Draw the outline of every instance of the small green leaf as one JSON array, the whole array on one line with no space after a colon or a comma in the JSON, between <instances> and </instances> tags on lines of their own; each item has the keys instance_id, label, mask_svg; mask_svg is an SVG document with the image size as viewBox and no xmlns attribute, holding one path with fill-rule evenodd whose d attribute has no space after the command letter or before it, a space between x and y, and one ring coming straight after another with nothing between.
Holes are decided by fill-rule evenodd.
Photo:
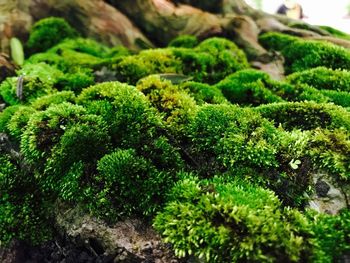
<instances>
[{"instance_id":1,"label":"small green leaf","mask_svg":"<svg viewBox=\"0 0 350 263\"><path fill-rule=\"evenodd\" d=\"M24 61L24 55L23 46L19 39L15 38L11 38L10 42L11 54L12 59L19 65L23 65Z\"/></svg>"}]
</instances>

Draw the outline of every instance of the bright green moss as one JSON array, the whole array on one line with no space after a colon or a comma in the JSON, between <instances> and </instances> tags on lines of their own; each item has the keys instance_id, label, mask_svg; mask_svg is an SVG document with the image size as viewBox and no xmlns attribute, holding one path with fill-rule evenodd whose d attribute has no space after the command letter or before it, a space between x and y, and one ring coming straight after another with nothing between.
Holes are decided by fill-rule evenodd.
<instances>
[{"instance_id":1,"label":"bright green moss","mask_svg":"<svg viewBox=\"0 0 350 263\"><path fill-rule=\"evenodd\" d=\"M7 125L7 129L8 129L10 135L12 136L19 142L21 138L21 136L30 118L36 111L31 107L26 106L22 106L17 109L17 110L13 115L9 121Z\"/></svg>"},{"instance_id":2,"label":"bright green moss","mask_svg":"<svg viewBox=\"0 0 350 263\"><path fill-rule=\"evenodd\" d=\"M58 79L56 86L58 90L67 90L72 91L76 94L80 93L83 89L92 85L95 83L95 78L91 69L87 68L79 67L75 67Z\"/></svg>"},{"instance_id":3,"label":"bright green moss","mask_svg":"<svg viewBox=\"0 0 350 263\"><path fill-rule=\"evenodd\" d=\"M193 97L197 104L201 105L206 103L213 104L224 104L228 103L228 102L221 92L217 87L202 83L196 82L190 81L192 82L185 82L185 83L181 85L181 88L187 91Z\"/></svg>"},{"instance_id":4,"label":"bright green moss","mask_svg":"<svg viewBox=\"0 0 350 263\"><path fill-rule=\"evenodd\" d=\"M328 171L332 175L333 175L338 183L344 180L350 181L350 141L349 132L341 129L337 129L333 131L331 131L324 129L316 129L312 134L310 138L307 151L314 163L316 164L316 168L319 169Z\"/></svg>"},{"instance_id":5,"label":"bright green moss","mask_svg":"<svg viewBox=\"0 0 350 263\"><path fill-rule=\"evenodd\" d=\"M158 75L154 75L140 80L137 84L136 88L143 93L155 108L160 112L164 119L166 123L173 127L178 132L182 132L182 126L188 123L195 113L196 109L196 103L187 93L180 89L176 86L172 85L170 81L162 80Z\"/></svg>"},{"instance_id":6,"label":"bright green moss","mask_svg":"<svg viewBox=\"0 0 350 263\"><path fill-rule=\"evenodd\" d=\"M194 81L213 83L217 82L228 75L238 70L249 67L245 54L232 42L226 39L220 38L212 38L204 41L194 48L177 48L173 47L161 49L156 49L143 51L136 55L123 58L116 64L115 69L119 80L131 84L135 84L138 80L151 74L164 73L181 73L193 77Z\"/></svg>"},{"instance_id":7,"label":"bright green moss","mask_svg":"<svg viewBox=\"0 0 350 263\"><path fill-rule=\"evenodd\" d=\"M314 234L313 242L314 244L314 249L312 255L311 262L326 262L324 263L338 262L342 260L341 257L345 255L350 253L350 210L344 210L338 215L319 214L308 212L307 215L312 222L312 231Z\"/></svg>"},{"instance_id":8,"label":"bright green moss","mask_svg":"<svg viewBox=\"0 0 350 263\"><path fill-rule=\"evenodd\" d=\"M348 40L350 40L350 35L344 32L329 26L318 26L322 29L326 31L332 35L336 37L341 38Z\"/></svg>"},{"instance_id":9,"label":"bright green moss","mask_svg":"<svg viewBox=\"0 0 350 263\"><path fill-rule=\"evenodd\" d=\"M188 132L191 140L190 153L197 161L198 167L195 168L201 173L206 176L245 166L253 168L269 168L277 166L276 158L278 139L278 133L272 124L250 109L244 109L236 106L222 105L205 105L200 108L193 121L188 128Z\"/></svg>"},{"instance_id":10,"label":"bright green moss","mask_svg":"<svg viewBox=\"0 0 350 263\"><path fill-rule=\"evenodd\" d=\"M259 42L267 49L272 50L281 51L289 45L294 42L298 40L300 38L289 35L275 32L269 32L263 34L259 36Z\"/></svg>"},{"instance_id":11,"label":"bright green moss","mask_svg":"<svg viewBox=\"0 0 350 263\"><path fill-rule=\"evenodd\" d=\"M224 183L217 180L201 182L194 178L183 180L173 188L171 198L162 213L158 214L154 222L154 227L163 235L165 242L170 242L173 246L176 255L182 257L194 255L208 262L271 262L284 261L295 262L304 260L303 252L308 242L304 240L303 235L298 233L298 228L294 225L296 220L299 224L307 224L306 219L296 211L291 212L282 209L279 200L272 192L246 184L238 183Z\"/></svg>"},{"instance_id":12,"label":"bright green moss","mask_svg":"<svg viewBox=\"0 0 350 263\"><path fill-rule=\"evenodd\" d=\"M51 215L47 207L47 203L43 200L43 196L37 183L31 174L26 174L24 170L20 170L20 166L6 155L2 154L0 157L0 218L0 245L4 246L10 242L13 239L21 240L35 244L39 244L52 237L52 227L50 227L49 222Z\"/></svg>"},{"instance_id":13,"label":"bright green moss","mask_svg":"<svg viewBox=\"0 0 350 263\"><path fill-rule=\"evenodd\" d=\"M194 50L195 50L202 54L207 53L211 55L214 59L214 64L209 64L207 70L208 76L204 77L202 81L211 83L215 83L232 73L239 70L244 69L249 67L246 56L243 51L236 46L233 42L223 38L210 38L200 43Z\"/></svg>"},{"instance_id":14,"label":"bright green moss","mask_svg":"<svg viewBox=\"0 0 350 263\"><path fill-rule=\"evenodd\" d=\"M105 123L101 116L92 115L77 116L80 118L70 121L72 123L62 124L58 127L50 127L52 131L63 129L63 134L54 138L47 138L47 140L57 140L52 142L52 151L44 149L47 157L43 173L37 176L43 181L43 190L63 196L67 190L62 192L63 185L66 185L68 180L74 180L70 183L80 186L81 194L77 188L76 191L78 201L85 198L84 191L84 187L92 180L88 177L92 174L85 173L89 168L93 167L102 156L107 153L110 146L110 137L107 123ZM77 176L72 178L73 174ZM75 166L79 164L78 168ZM69 199L69 201L76 201Z\"/></svg>"},{"instance_id":15,"label":"bright green moss","mask_svg":"<svg viewBox=\"0 0 350 263\"><path fill-rule=\"evenodd\" d=\"M69 103L62 103L57 105L53 105L44 111L34 114L29 121L26 129L23 134L21 142L21 151L28 162L33 163L40 161L45 161L51 154L52 149L60 140L60 138L64 133L68 126L69 126L76 122L82 116L87 113L83 107L74 105Z\"/></svg>"},{"instance_id":16,"label":"bright green moss","mask_svg":"<svg viewBox=\"0 0 350 263\"><path fill-rule=\"evenodd\" d=\"M280 103L264 105L257 107L256 110L264 117L274 121L276 126L281 125L288 130L296 129L309 130L315 129L319 127L333 129L342 127L349 131L350 129L350 115L344 108L330 104L321 104L313 102L289 102L287 103Z\"/></svg>"},{"instance_id":17,"label":"bright green moss","mask_svg":"<svg viewBox=\"0 0 350 263\"><path fill-rule=\"evenodd\" d=\"M41 96L49 94L55 91L54 87L57 82L63 75L61 71L55 68L44 63L40 63L36 64L26 64L22 69L17 72L18 77L10 77L3 81L0 87L0 93L5 102L11 105L17 104L21 102L23 103L30 102ZM22 89L22 99L21 101L17 95L17 86L20 85L20 78L23 78Z\"/></svg>"},{"instance_id":18,"label":"bright green moss","mask_svg":"<svg viewBox=\"0 0 350 263\"><path fill-rule=\"evenodd\" d=\"M61 42L53 47L48 51L51 53L60 53L60 51L65 50L72 50L77 52L91 55L95 57L104 58L108 57L110 52L110 49L106 46L95 41L91 39L81 38L76 38L74 39L66 39Z\"/></svg>"},{"instance_id":19,"label":"bright green moss","mask_svg":"<svg viewBox=\"0 0 350 263\"><path fill-rule=\"evenodd\" d=\"M108 82L93 86L84 90L77 99L78 103L86 106L91 113L101 115L110 127L111 134L114 145L119 146L123 145L123 146L128 148L133 147L139 147L155 135L155 129L161 125L161 121L155 110L151 106L146 97L134 87L117 82Z\"/></svg>"},{"instance_id":20,"label":"bright green moss","mask_svg":"<svg viewBox=\"0 0 350 263\"><path fill-rule=\"evenodd\" d=\"M10 120L14 114L21 106L19 105L13 105L15 106L10 106L6 108L1 112L0 113L0 132L3 133L8 133L8 130L7 125Z\"/></svg>"},{"instance_id":21,"label":"bright green moss","mask_svg":"<svg viewBox=\"0 0 350 263\"><path fill-rule=\"evenodd\" d=\"M287 81L293 84L307 84L319 90L326 90L345 91L350 92L350 72L346 70L334 70L329 68L323 67L313 68L305 71L297 72L292 74L287 77Z\"/></svg>"},{"instance_id":22,"label":"bright green moss","mask_svg":"<svg viewBox=\"0 0 350 263\"><path fill-rule=\"evenodd\" d=\"M340 106L345 107L350 107L350 92L339 91L331 90L321 90L320 93L324 96L328 98L328 101Z\"/></svg>"},{"instance_id":23,"label":"bright green moss","mask_svg":"<svg viewBox=\"0 0 350 263\"><path fill-rule=\"evenodd\" d=\"M285 59L285 64L286 72L290 73L293 72L298 72L317 67L323 66L332 69L343 69L347 70L350 69L350 52L345 48L334 45L334 44L318 41L299 40L292 43L282 50L282 53Z\"/></svg>"},{"instance_id":24,"label":"bright green moss","mask_svg":"<svg viewBox=\"0 0 350 263\"><path fill-rule=\"evenodd\" d=\"M69 71L71 63L73 63L67 61L61 56L57 54L53 53L46 52L44 53L38 53L34 54L27 59L26 62L28 64L33 64L44 63L57 68L60 70L65 71L63 72Z\"/></svg>"},{"instance_id":25,"label":"bright green moss","mask_svg":"<svg viewBox=\"0 0 350 263\"><path fill-rule=\"evenodd\" d=\"M152 50L147 50L143 51L136 55L126 57L121 60L115 67L116 73L118 78L121 82L125 82L131 84L135 84L140 79L149 75L159 73L181 73L181 61L174 56L170 49L154 49Z\"/></svg>"},{"instance_id":26,"label":"bright green moss","mask_svg":"<svg viewBox=\"0 0 350 263\"><path fill-rule=\"evenodd\" d=\"M50 48L67 38L73 38L77 36L77 33L64 19L55 17L50 17L41 20L35 23L32 28L30 34L27 44L28 50L29 48L30 53L35 53L45 51Z\"/></svg>"},{"instance_id":27,"label":"bright green moss","mask_svg":"<svg viewBox=\"0 0 350 263\"><path fill-rule=\"evenodd\" d=\"M236 103L248 105L258 105L262 104L276 102L280 102L284 100L281 97L275 94L273 90L274 83L270 79L267 74L260 71L254 70L249 69L236 72L218 83L215 87L221 90L224 96L232 103Z\"/></svg>"},{"instance_id":28,"label":"bright green moss","mask_svg":"<svg viewBox=\"0 0 350 263\"><path fill-rule=\"evenodd\" d=\"M63 92L59 92L44 96L41 97L32 102L31 105L34 109L39 110L46 110L50 105L55 104L59 104L64 102L68 102L73 103L75 100L75 96L73 92L71 91L61 91Z\"/></svg>"},{"instance_id":29,"label":"bright green moss","mask_svg":"<svg viewBox=\"0 0 350 263\"><path fill-rule=\"evenodd\" d=\"M110 154L106 155L99 161L97 166L98 174L96 178L96 182L99 187L95 202L96 210L94 211L103 217L113 221L118 218L133 215L152 215L158 210L160 205L164 202L164 193L170 189L175 179L168 173L160 171L148 160L136 154L135 150L129 149L127 150L118 150Z\"/></svg>"},{"instance_id":30,"label":"bright green moss","mask_svg":"<svg viewBox=\"0 0 350 263\"><path fill-rule=\"evenodd\" d=\"M170 47L178 47L189 48L193 48L198 45L199 41L198 41L197 37L196 37L192 35L181 35L171 41L170 42L168 45Z\"/></svg>"}]
</instances>

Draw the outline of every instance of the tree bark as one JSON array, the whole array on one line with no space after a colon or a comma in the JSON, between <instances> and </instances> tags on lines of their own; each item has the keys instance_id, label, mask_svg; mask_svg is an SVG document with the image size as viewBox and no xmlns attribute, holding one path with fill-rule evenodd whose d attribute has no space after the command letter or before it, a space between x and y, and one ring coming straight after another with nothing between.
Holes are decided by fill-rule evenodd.
<instances>
[{"instance_id":1,"label":"tree bark","mask_svg":"<svg viewBox=\"0 0 350 263\"><path fill-rule=\"evenodd\" d=\"M8 53L9 43L9 39L14 36L19 38L24 41L27 39L30 28L34 22L42 18L53 16L63 17L84 36L93 38L103 43L111 46L118 45L123 45L133 50L137 50L144 46L152 46L152 44L132 22L123 14L102 0L38 0L34 1L28 0L12 0L0 5L0 12L2 15L0 18L0 28L1 50Z\"/></svg>"}]
</instances>

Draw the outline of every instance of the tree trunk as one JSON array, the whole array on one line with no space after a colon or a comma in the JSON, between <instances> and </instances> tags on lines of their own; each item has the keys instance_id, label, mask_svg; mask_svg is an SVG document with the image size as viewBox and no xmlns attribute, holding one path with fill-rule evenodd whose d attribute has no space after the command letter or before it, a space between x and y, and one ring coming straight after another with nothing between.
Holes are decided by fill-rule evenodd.
<instances>
[{"instance_id":1,"label":"tree trunk","mask_svg":"<svg viewBox=\"0 0 350 263\"><path fill-rule=\"evenodd\" d=\"M151 46L153 42L157 46L166 46L171 39L183 34L196 35L200 40L213 36L223 36L231 39L245 51L250 61L259 61L265 64L276 58L268 53L258 42L258 35L264 32L275 31L313 39L326 40L345 47L350 47L350 42L345 40L340 41L330 37L328 33L319 28L283 16L271 15L255 9L246 4L244 0L135 0L43 0L12 0L0 5L0 28L1 50L8 53L9 40L13 35L25 41L32 23L39 19L50 16L59 16L68 20L84 36L93 38L108 45L123 45L133 50ZM302 25L304 29L290 27L291 23Z\"/></svg>"}]
</instances>

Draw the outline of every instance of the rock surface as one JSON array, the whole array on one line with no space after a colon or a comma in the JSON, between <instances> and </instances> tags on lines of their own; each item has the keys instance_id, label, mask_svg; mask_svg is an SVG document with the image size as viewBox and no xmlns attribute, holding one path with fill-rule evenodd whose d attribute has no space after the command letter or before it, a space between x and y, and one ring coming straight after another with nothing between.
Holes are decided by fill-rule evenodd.
<instances>
[{"instance_id":1,"label":"rock surface","mask_svg":"<svg viewBox=\"0 0 350 263\"><path fill-rule=\"evenodd\" d=\"M309 207L319 212L331 214L336 215L342 208L349 208L349 203L350 185L340 185L335 182L329 175L322 173L317 173L313 175L314 194L310 198Z\"/></svg>"},{"instance_id":2,"label":"rock surface","mask_svg":"<svg viewBox=\"0 0 350 263\"><path fill-rule=\"evenodd\" d=\"M79 247L83 247L88 250L91 254L97 257L102 257L109 260L106 262L141 263L177 263L184 262L175 257L168 246L162 243L160 238L150 225L137 219L130 219L118 222L116 224L109 226L97 219L85 214L78 208L64 209L60 208L57 214L57 226L63 233Z\"/></svg>"}]
</instances>

